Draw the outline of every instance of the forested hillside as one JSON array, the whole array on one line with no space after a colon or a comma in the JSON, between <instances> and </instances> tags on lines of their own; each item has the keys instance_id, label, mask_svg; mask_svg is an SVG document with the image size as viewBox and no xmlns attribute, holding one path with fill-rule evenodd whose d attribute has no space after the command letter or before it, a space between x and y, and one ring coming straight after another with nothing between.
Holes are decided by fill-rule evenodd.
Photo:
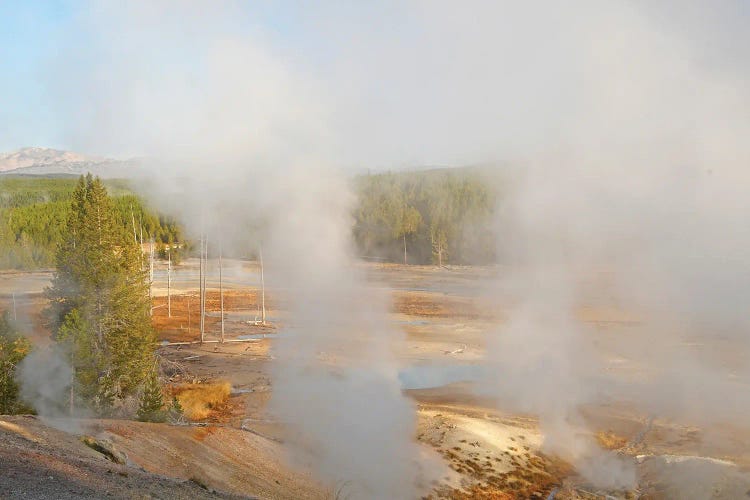
<instances>
[{"instance_id":1,"label":"forested hillside","mask_svg":"<svg viewBox=\"0 0 750 500\"><path fill-rule=\"evenodd\" d=\"M62 235L70 210L71 198L77 182L75 177L46 178L42 177L8 177L0 177L0 268L28 269L50 267L54 265L55 252ZM180 228L172 218L150 211L142 200L129 190L125 181L114 180L106 182L108 190L112 193L118 222L131 231L134 219L139 233L142 226L144 242L154 237L157 242L167 243L181 240Z\"/></svg>"},{"instance_id":2,"label":"forested hillside","mask_svg":"<svg viewBox=\"0 0 750 500\"><path fill-rule=\"evenodd\" d=\"M480 169L439 169L433 170L361 176L355 180L359 200L355 214L354 238L362 256L415 264L435 263L482 264L494 261L495 239L491 225L497 194L487 181Z\"/></svg>"}]
</instances>

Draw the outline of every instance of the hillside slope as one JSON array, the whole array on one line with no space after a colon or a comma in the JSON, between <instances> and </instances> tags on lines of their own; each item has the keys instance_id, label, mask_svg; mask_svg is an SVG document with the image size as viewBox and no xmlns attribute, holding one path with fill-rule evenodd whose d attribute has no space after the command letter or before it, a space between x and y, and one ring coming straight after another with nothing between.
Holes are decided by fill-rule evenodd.
<instances>
[{"instance_id":1,"label":"hillside slope","mask_svg":"<svg viewBox=\"0 0 750 500\"><path fill-rule=\"evenodd\" d=\"M281 464L279 445L250 433L234 429L183 427L127 421L105 420L80 421L84 434L112 442L116 449L127 454L127 465L119 465L83 444L78 433L70 434L51 427L42 420L31 416L0 416L0 498L74 499L107 497L129 499L153 498L166 499L292 498L324 498L321 488L307 476L290 470Z\"/></svg>"}]
</instances>

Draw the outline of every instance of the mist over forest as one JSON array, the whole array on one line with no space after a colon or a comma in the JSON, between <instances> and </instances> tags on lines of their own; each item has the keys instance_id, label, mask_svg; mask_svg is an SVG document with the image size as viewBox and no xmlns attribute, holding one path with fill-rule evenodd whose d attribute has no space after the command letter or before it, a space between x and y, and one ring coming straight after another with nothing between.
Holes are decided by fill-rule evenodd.
<instances>
[{"instance_id":1,"label":"mist over forest","mask_svg":"<svg viewBox=\"0 0 750 500\"><path fill-rule=\"evenodd\" d=\"M489 182L489 172L476 168L441 169L360 175L351 180L357 201L353 209L352 236L359 256L365 260L419 264L489 264L494 262L494 236L490 227L496 203L497 187ZM4 175L0 179L0 244L4 250L1 255L0 267L16 269L36 269L53 267L56 247L59 243L69 211L76 178L71 176L49 177L31 177ZM144 242L154 241L161 257L166 258L165 246L174 246L173 255L188 255L194 251L194 242L188 240L175 215L156 211L148 199L138 195L137 182L124 180L107 180L121 224L131 230L134 221ZM254 256L255 249L236 249L236 257Z\"/></svg>"}]
</instances>

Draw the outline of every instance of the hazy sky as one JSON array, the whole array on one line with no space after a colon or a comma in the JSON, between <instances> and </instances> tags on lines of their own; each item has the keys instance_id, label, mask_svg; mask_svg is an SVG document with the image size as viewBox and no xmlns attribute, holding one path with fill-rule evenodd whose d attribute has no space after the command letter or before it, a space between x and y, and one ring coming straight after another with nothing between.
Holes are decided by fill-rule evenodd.
<instances>
[{"instance_id":1,"label":"hazy sky","mask_svg":"<svg viewBox=\"0 0 750 500\"><path fill-rule=\"evenodd\" d=\"M0 151L31 145L76 149L89 153L122 156L154 153L119 109L109 111L110 104L155 107L154 113L170 113L172 108L158 109L167 96L185 108L197 103L203 120L215 105L216 81L205 77L224 44L241 40L244 48L235 53L235 66L242 67L249 49L274 67L275 76L291 82L281 103L269 96L262 114L247 110L250 121L271 122L291 113L283 108L289 97L301 103L313 129L326 131L337 163L378 165L445 164L507 159L569 143L569 128L589 106L591 89L602 87L602 75L614 75L623 82L621 97L629 101L631 92L656 96L668 93L698 71L746 83L750 58L750 2L743 0L709 1L639 1L451 2L447 1L377 2L101 2L67 1L29 2L0 1ZM263 72L246 74L224 69L228 79L252 78L248 85L256 85ZM175 98L164 83L165 75L179 80ZM286 133L293 140L309 137L308 128ZM681 59L690 70L662 69Z\"/></svg>"}]
</instances>

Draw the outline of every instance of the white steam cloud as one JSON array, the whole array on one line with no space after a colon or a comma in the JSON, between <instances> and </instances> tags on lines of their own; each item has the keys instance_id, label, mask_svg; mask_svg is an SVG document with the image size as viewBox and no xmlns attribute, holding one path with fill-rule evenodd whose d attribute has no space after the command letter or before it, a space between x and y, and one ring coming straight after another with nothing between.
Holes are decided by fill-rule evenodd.
<instances>
[{"instance_id":1,"label":"white steam cloud","mask_svg":"<svg viewBox=\"0 0 750 500\"><path fill-rule=\"evenodd\" d=\"M22 360L17 369L16 378L19 383L21 399L28 404L50 425L61 430L75 433L81 431L80 423L76 420L71 418L69 400L70 389L72 380L72 369L67 358L55 345L35 348ZM86 413L83 409L77 407L77 415L82 416Z\"/></svg>"},{"instance_id":2,"label":"white steam cloud","mask_svg":"<svg viewBox=\"0 0 750 500\"><path fill-rule=\"evenodd\" d=\"M31 405L41 416L54 417L67 416L69 413L66 407L65 395L69 393L72 371L69 363L57 350L51 347L34 349L19 365L17 376L20 382L21 394L22 399Z\"/></svg>"},{"instance_id":3,"label":"white steam cloud","mask_svg":"<svg viewBox=\"0 0 750 500\"><path fill-rule=\"evenodd\" d=\"M220 12L206 2L182 9L180 18L162 25L165 5L143 4L122 8L107 8L81 20L109 57L98 57L89 65L107 81L86 84L91 100L84 107L93 127L71 128L71 136L93 146L122 150L137 149L154 159L146 192L169 213L176 214L194 236L206 231L214 252L219 244L228 252L254 253L262 243L270 289L281 290L289 309L288 327L274 347L278 368L274 370L272 411L293 430L293 458L316 469L332 485L346 485L346 492L356 498L392 498L415 492L414 408L402 394L390 349L398 337L384 322L388 304L365 289L354 265L350 243L352 196L346 174L335 169L322 94L312 94L314 86L256 36L233 32L237 5L225 4ZM109 27L115 26L120 37L110 37Z\"/></svg>"},{"instance_id":4,"label":"white steam cloud","mask_svg":"<svg viewBox=\"0 0 750 500\"><path fill-rule=\"evenodd\" d=\"M748 368L731 360L737 352L750 353L746 332L750 324L746 316L750 235L742 221L750 214L750 202L740 186L750 185L750 148L745 138L750 126L750 94L746 89L746 67L739 75L705 66L689 41L667 32L642 10L626 4L583 21L584 33L598 35L580 48L585 68L581 76L586 94L576 101L578 108L566 125L566 138L558 150L528 157L523 172L513 178L511 194L501 201L498 235L510 271L500 284L516 301L508 321L492 339L488 356L496 394L505 407L539 414L548 449L574 461L587 479L603 487L631 487L635 478L632 465L604 454L581 429L585 427L581 411L583 405L625 400L644 412L691 422L737 423L750 408ZM638 325L621 329L617 338L604 348L595 328L583 326L575 311L583 304L621 308L638 317ZM610 364L611 360L625 360L625 366ZM595 282L606 275L606 286Z\"/></svg>"}]
</instances>

